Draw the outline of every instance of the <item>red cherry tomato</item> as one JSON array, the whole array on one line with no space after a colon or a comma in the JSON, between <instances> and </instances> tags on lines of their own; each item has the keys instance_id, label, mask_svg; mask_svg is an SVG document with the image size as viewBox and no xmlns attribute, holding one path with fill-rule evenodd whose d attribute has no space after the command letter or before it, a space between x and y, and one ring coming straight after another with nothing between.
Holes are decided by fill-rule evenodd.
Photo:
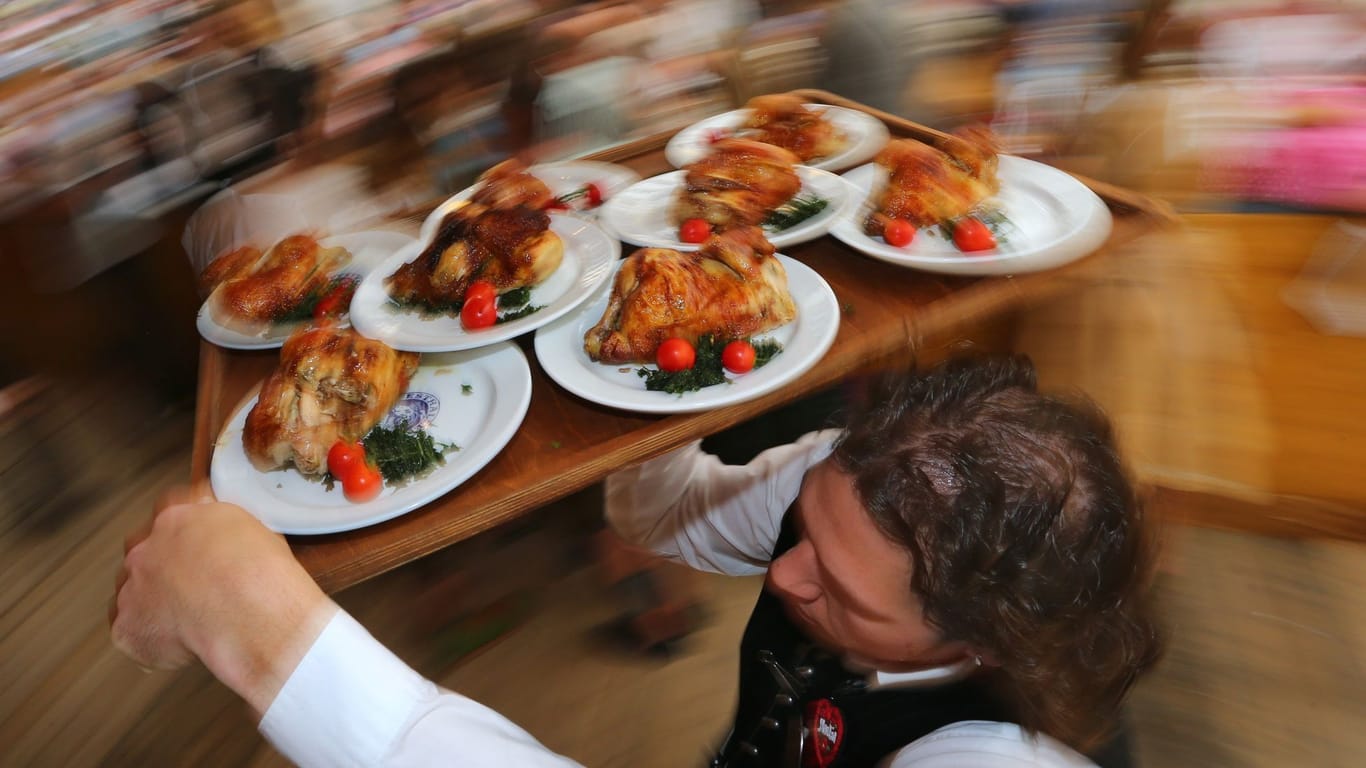
<instances>
[{"instance_id":1,"label":"red cherry tomato","mask_svg":"<svg viewBox=\"0 0 1366 768\"><path fill-rule=\"evenodd\" d=\"M910 222L900 219L893 219L884 224L883 236L886 243L894 247L904 247L910 244L916 235L916 229Z\"/></svg>"},{"instance_id":2,"label":"red cherry tomato","mask_svg":"<svg viewBox=\"0 0 1366 768\"><path fill-rule=\"evenodd\" d=\"M961 220L955 226L953 232L953 239L955 244L961 251L968 252L984 251L994 249L997 244L994 236L988 227L978 219L969 217Z\"/></svg>"},{"instance_id":3,"label":"red cherry tomato","mask_svg":"<svg viewBox=\"0 0 1366 768\"><path fill-rule=\"evenodd\" d=\"M661 370L672 373L692 368L695 362L695 349L689 342L681 338L670 338L659 346L656 353L656 362Z\"/></svg>"},{"instance_id":4,"label":"red cherry tomato","mask_svg":"<svg viewBox=\"0 0 1366 768\"><path fill-rule=\"evenodd\" d=\"M684 220L680 228L680 238L683 242L696 244L705 242L711 234L711 224L704 219L696 218Z\"/></svg>"},{"instance_id":5,"label":"red cherry tomato","mask_svg":"<svg viewBox=\"0 0 1366 768\"><path fill-rule=\"evenodd\" d=\"M496 301L489 299L479 301L466 300L461 311L461 318L463 327L470 330L474 330L492 327L497 322L497 312Z\"/></svg>"},{"instance_id":6,"label":"red cherry tomato","mask_svg":"<svg viewBox=\"0 0 1366 768\"><path fill-rule=\"evenodd\" d=\"M316 304L313 311L313 319L320 320L339 316L348 309L357 283L354 278L345 277L337 280L334 286Z\"/></svg>"},{"instance_id":7,"label":"red cherry tomato","mask_svg":"<svg viewBox=\"0 0 1366 768\"><path fill-rule=\"evenodd\" d=\"M328 452L327 461L328 470L334 478L343 479L357 467L365 464L366 456L364 448L361 444L337 441Z\"/></svg>"},{"instance_id":8,"label":"red cherry tomato","mask_svg":"<svg viewBox=\"0 0 1366 768\"><path fill-rule=\"evenodd\" d=\"M497 295L497 291L493 284L486 280L475 280L467 288L464 299L465 303L474 302L483 302L487 301L496 303Z\"/></svg>"},{"instance_id":9,"label":"red cherry tomato","mask_svg":"<svg viewBox=\"0 0 1366 768\"><path fill-rule=\"evenodd\" d=\"M382 476L378 470L363 462L342 478L344 496L351 502L360 503L370 501L378 496L383 486Z\"/></svg>"},{"instance_id":10,"label":"red cherry tomato","mask_svg":"<svg viewBox=\"0 0 1366 768\"><path fill-rule=\"evenodd\" d=\"M736 340L727 344L722 351L722 363L726 370L739 374L746 373L754 368L756 353L752 344L745 340Z\"/></svg>"},{"instance_id":11,"label":"red cherry tomato","mask_svg":"<svg viewBox=\"0 0 1366 768\"><path fill-rule=\"evenodd\" d=\"M601 205L604 199L603 191L600 185L596 183L589 183L585 189L586 198L590 207L596 207Z\"/></svg>"}]
</instances>

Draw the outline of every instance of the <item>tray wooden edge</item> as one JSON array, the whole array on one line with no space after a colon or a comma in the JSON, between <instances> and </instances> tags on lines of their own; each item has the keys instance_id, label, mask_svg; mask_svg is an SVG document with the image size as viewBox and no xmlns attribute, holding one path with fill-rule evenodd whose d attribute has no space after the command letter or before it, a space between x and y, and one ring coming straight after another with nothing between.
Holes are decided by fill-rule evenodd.
<instances>
[{"instance_id":1,"label":"tray wooden edge","mask_svg":"<svg viewBox=\"0 0 1366 768\"><path fill-rule=\"evenodd\" d=\"M789 94L809 102L825 104L863 112L880 120L892 131L933 145L951 137L947 133L818 89L798 89ZM1174 224L1179 220L1175 209L1168 203L1128 189L1068 172L1072 176L1096 193L1110 207L1118 212L1133 211L1153 218L1156 225Z\"/></svg>"}]
</instances>

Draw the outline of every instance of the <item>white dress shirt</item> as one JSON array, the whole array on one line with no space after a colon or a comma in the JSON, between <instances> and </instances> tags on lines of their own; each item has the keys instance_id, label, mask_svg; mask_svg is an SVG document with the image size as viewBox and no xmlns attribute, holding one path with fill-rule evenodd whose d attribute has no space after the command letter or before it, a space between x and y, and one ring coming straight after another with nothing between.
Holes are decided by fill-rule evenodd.
<instances>
[{"instance_id":1,"label":"white dress shirt","mask_svg":"<svg viewBox=\"0 0 1366 768\"><path fill-rule=\"evenodd\" d=\"M345 612L338 611L286 682L260 723L260 730L283 754L302 766L415 766L509 767L572 766L578 764L545 748L525 731L486 706L427 681L390 652ZM828 430L765 452L746 466L726 466L694 444L611 477L607 484L607 518L624 537L702 570L738 575L763 573L776 542L783 514L798 495L805 471L829 456L838 431ZM890 768L1022 768L1026 766L1082 768L1093 764L1048 736L1032 736L1013 723L973 722L950 724L910 744L884 762Z\"/></svg>"}]
</instances>

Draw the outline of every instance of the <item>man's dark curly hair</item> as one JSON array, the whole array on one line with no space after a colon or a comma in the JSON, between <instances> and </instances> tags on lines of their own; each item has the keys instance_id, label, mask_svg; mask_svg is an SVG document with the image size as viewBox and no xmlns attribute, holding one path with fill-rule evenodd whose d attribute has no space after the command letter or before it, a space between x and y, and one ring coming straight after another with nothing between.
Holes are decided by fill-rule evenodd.
<instances>
[{"instance_id":1,"label":"man's dark curly hair","mask_svg":"<svg viewBox=\"0 0 1366 768\"><path fill-rule=\"evenodd\" d=\"M1025 728L1046 733L1084 750L1096 745L1112 726L1121 700L1136 678L1160 658L1162 641L1149 598L1153 543L1134 489L1118 456L1108 421L1092 403L1039 394L1031 362L1022 358L953 360L926 374L886 380L873 391L866 405L852 417L833 455L840 469L853 477L860 499L881 530L910 553L914 567L910 587L922 599L927 618L949 640L967 643L999 665L994 676L1002 700Z\"/></svg>"}]
</instances>

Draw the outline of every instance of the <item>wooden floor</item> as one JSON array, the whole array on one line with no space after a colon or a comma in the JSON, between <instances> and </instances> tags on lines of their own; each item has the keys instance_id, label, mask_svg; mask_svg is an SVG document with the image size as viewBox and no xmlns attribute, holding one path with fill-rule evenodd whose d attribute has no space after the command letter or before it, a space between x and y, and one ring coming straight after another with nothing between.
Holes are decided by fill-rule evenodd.
<instances>
[{"instance_id":1,"label":"wooden floor","mask_svg":"<svg viewBox=\"0 0 1366 768\"><path fill-rule=\"evenodd\" d=\"M1256 254L1258 238L1315 236L1271 221L1262 233L1196 217L1187 229L1148 242L1128 273L1074 301L1024 316L1018 342L1039 361L1045 381L1090 390L1111 412L1143 478L1166 487L1230 499L1215 527L1169 524L1160 587L1171 629L1172 649L1157 673L1142 683L1130 707L1144 766L1357 766L1366 752L1366 547L1359 543L1265 535L1296 532L1304 498L1318 497L1344 520L1361 520L1362 370L1366 340L1322 336L1270 298L1293 271L1277 260L1218 258L1235 247ZM188 474L191 416L188 403L165 406L130 385L56 382L0 418L0 766L277 766L285 763L255 732L242 706L200 669L145 675L108 645L105 612L123 536L147 514L156 492ZM623 646L609 630L623 603L599 584L583 553L592 513L562 505L341 594L342 603L423 672L506 713L551 746L591 766L696 766L721 733L732 706L736 644L758 581L700 577L706 621L672 657L650 657ZM1168 519L1208 524L1177 495ZM461 654L495 634L501 640L468 657Z\"/></svg>"}]
</instances>

